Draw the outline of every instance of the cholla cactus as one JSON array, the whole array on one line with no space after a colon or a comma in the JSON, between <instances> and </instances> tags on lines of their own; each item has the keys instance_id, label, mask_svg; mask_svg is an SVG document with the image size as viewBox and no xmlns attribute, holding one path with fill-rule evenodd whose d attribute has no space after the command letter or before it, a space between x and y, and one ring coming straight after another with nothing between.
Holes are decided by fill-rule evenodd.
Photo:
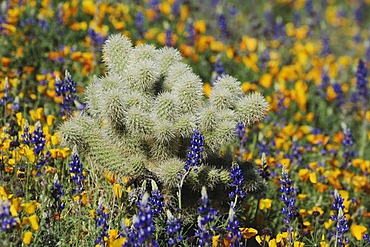
<instances>
[{"instance_id":1,"label":"cholla cactus","mask_svg":"<svg viewBox=\"0 0 370 247\"><path fill-rule=\"evenodd\" d=\"M221 146L233 140L237 123L244 122L251 124L260 120L268 110L268 105L263 96L257 93L244 95L237 79L227 75L220 76L215 82L213 90L208 100L203 94L201 79L182 60L180 53L175 49L167 47L157 49L151 45L140 45L133 47L129 39L118 34L109 37L103 47L103 59L106 65L107 74L100 78L95 77L86 90L86 100L88 104L84 114L74 117L61 126L62 137L65 144L78 147L80 153L86 155L95 167L112 171L133 179L148 176L156 179L168 189L176 188L179 174L183 168L193 129L198 128L205 137L204 155L205 159L204 164L198 173L189 177L189 183L199 188L209 181L208 187L229 183L228 168L221 163L212 161Z\"/></svg>"}]
</instances>

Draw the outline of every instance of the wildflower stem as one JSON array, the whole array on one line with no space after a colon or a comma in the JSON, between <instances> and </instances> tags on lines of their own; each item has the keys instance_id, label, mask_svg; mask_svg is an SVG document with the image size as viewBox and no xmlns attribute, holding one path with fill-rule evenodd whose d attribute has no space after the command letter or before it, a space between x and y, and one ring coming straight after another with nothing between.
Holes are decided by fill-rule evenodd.
<instances>
[{"instance_id":1,"label":"wildflower stem","mask_svg":"<svg viewBox=\"0 0 370 247\"><path fill-rule=\"evenodd\" d=\"M234 202L232 206L234 209L236 207L238 198L238 194L236 194L235 197Z\"/></svg>"},{"instance_id":2,"label":"wildflower stem","mask_svg":"<svg viewBox=\"0 0 370 247\"><path fill-rule=\"evenodd\" d=\"M365 148L367 145L367 139L368 139L366 134L362 134L361 137L360 141L359 154L360 157L363 157L365 149ZM364 108L364 114L360 133L367 133L368 127L368 122L366 118L366 113L367 111L365 106Z\"/></svg>"},{"instance_id":3,"label":"wildflower stem","mask_svg":"<svg viewBox=\"0 0 370 247\"><path fill-rule=\"evenodd\" d=\"M185 172L181 178L181 180L179 186L178 195L178 199L179 209L182 209L182 190L183 184L185 180L185 179L187 176L192 170L192 168L191 168Z\"/></svg>"}]
</instances>

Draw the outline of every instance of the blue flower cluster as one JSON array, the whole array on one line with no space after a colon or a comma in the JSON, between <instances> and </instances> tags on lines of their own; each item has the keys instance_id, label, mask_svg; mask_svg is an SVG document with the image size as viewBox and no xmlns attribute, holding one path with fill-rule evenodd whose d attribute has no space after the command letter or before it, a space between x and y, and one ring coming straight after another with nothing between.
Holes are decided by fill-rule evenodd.
<instances>
[{"instance_id":1,"label":"blue flower cluster","mask_svg":"<svg viewBox=\"0 0 370 247\"><path fill-rule=\"evenodd\" d=\"M245 123L240 123L238 124L237 125L236 130L235 132L238 138L239 142L239 159L242 159L243 155L246 151L245 147L247 142L248 138L245 134L246 133L245 128Z\"/></svg>"},{"instance_id":2,"label":"blue flower cluster","mask_svg":"<svg viewBox=\"0 0 370 247\"><path fill-rule=\"evenodd\" d=\"M97 53L100 49L101 45L105 42L105 37L91 28L89 28L87 33L91 40L94 47L94 52Z\"/></svg>"},{"instance_id":3,"label":"blue flower cluster","mask_svg":"<svg viewBox=\"0 0 370 247\"><path fill-rule=\"evenodd\" d=\"M4 200L0 199L0 230L4 232L9 232L17 227L17 222L15 218L11 215L10 210L10 204L8 200Z\"/></svg>"},{"instance_id":4,"label":"blue flower cluster","mask_svg":"<svg viewBox=\"0 0 370 247\"><path fill-rule=\"evenodd\" d=\"M365 244L370 244L370 236L368 234L364 234L363 239L365 242Z\"/></svg>"},{"instance_id":5,"label":"blue flower cluster","mask_svg":"<svg viewBox=\"0 0 370 247\"><path fill-rule=\"evenodd\" d=\"M126 234L126 240L122 247L150 246L155 247L159 246L156 241L152 239L152 235L156 229L153 220L151 207L148 202L149 194L145 193L142 198L139 205L139 211L137 217L133 217L133 224Z\"/></svg>"},{"instance_id":6,"label":"blue flower cluster","mask_svg":"<svg viewBox=\"0 0 370 247\"><path fill-rule=\"evenodd\" d=\"M361 106L365 107L369 104L368 103L370 97L370 93L368 85L366 63L361 60L359 60L359 62L356 73L356 91L351 94L351 99L350 97L351 102L356 103L360 103Z\"/></svg>"},{"instance_id":7,"label":"blue flower cluster","mask_svg":"<svg viewBox=\"0 0 370 247\"><path fill-rule=\"evenodd\" d=\"M167 28L165 34L165 46L173 46L172 41L172 32L170 28Z\"/></svg>"},{"instance_id":8,"label":"blue flower cluster","mask_svg":"<svg viewBox=\"0 0 370 247\"><path fill-rule=\"evenodd\" d=\"M189 23L188 23L186 31L187 31L187 39L188 45L194 45L196 33L194 26L195 25L191 22Z\"/></svg>"},{"instance_id":9,"label":"blue flower cluster","mask_svg":"<svg viewBox=\"0 0 370 247\"><path fill-rule=\"evenodd\" d=\"M134 24L139 35L141 36L143 35L145 31L143 27L144 27L144 20L145 16L144 16L143 12L139 11L137 11L135 15L135 20Z\"/></svg>"},{"instance_id":10,"label":"blue flower cluster","mask_svg":"<svg viewBox=\"0 0 370 247\"><path fill-rule=\"evenodd\" d=\"M101 203L98 207L98 208L96 211L96 220L95 225L100 228L100 233L96 240L95 239L95 244L99 244L101 246L105 246L105 238L109 238L109 232L108 234L109 226L107 221L109 217L109 213L106 212L106 209L104 205L102 204Z\"/></svg>"},{"instance_id":11,"label":"blue flower cluster","mask_svg":"<svg viewBox=\"0 0 370 247\"><path fill-rule=\"evenodd\" d=\"M325 71L321 74L321 83L318 87L317 89L317 93L324 99L326 99L327 93L327 88L329 87L330 83L330 78L327 70L323 70Z\"/></svg>"},{"instance_id":12,"label":"blue flower cluster","mask_svg":"<svg viewBox=\"0 0 370 247\"><path fill-rule=\"evenodd\" d=\"M200 247L205 246L209 246L212 242L213 235L211 233L215 231L215 227L214 223L215 219L219 214L215 209L210 206L210 204L206 189L207 188L203 187L201 193L201 205L198 209L198 228L195 233L196 234L194 235L199 237L199 245Z\"/></svg>"},{"instance_id":13,"label":"blue flower cluster","mask_svg":"<svg viewBox=\"0 0 370 247\"><path fill-rule=\"evenodd\" d=\"M30 130L29 126L27 121L26 120L24 127L24 133L22 134L23 142L25 145L29 145L31 142L31 133L29 132Z\"/></svg>"},{"instance_id":14,"label":"blue flower cluster","mask_svg":"<svg viewBox=\"0 0 370 247\"><path fill-rule=\"evenodd\" d=\"M77 90L76 89L77 84L76 83L72 78L71 74L66 70L65 73L65 77L63 81L58 77L56 77L55 84L55 90L57 95L63 97L63 100L61 104L60 112L61 116L70 115L71 115L73 111L77 109L76 101L78 100L78 96L76 94Z\"/></svg>"},{"instance_id":15,"label":"blue flower cluster","mask_svg":"<svg viewBox=\"0 0 370 247\"><path fill-rule=\"evenodd\" d=\"M192 136L190 150L187 156L186 164L184 166L184 170L187 172L191 170L194 166L194 170L195 174L198 170L197 167L200 167L202 163L203 155L202 155L204 143L204 138L200 131L197 129L195 129L193 134Z\"/></svg>"},{"instance_id":16,"label":"blue flower cluster","mask_svg":"<svg viewBox=\"0 0 370 247\"><path fill-rule=\"evenodd\" d=\"M240 230L239 229L239 222L237 218L233 209L231 208L230 208L228 220L228 224L226 228L226 229L229 233L227 237L231 242L230 245L230 247L236 247L241 245L240 241L242 237L242 234Z\"/></svg>"},{"instance_id":17,"label":"blue flower cluster","mask_svg":"<svg viewBox=\"0 0 370 247\"><path fill-rule=\"evenodd\" d=\"M343 204L344 200L338 192L336 189L334 192L334 199L333 203L332 208L335 212L335 214L331 215L330 219L335 222L336 222L335 228L336 232L335 237L336 246L342 247L346 245L345 244L349 242L349 239L346 237L344 237L344 233L346 233L349 229L348 223L343 211L344 210L344 206ZM334 235L333 233L332 236Z\"/></svg>"},{"instance_id":18,"label":"blue flower cluster","mask_svg":"<svg viewBox=\"0 0 370 247\"><path fill-rule=\"evenodd\" d=\"M242 172L238 164L234 163L231 167L230 175L231 183L230 181L230 186L234 188L232 192L229 193L229 198L233 198L239 196L242 198L246 197L245 196L245 194L243 190L242 191L242 186L244 179ZM231 207L234 208L237 206L232 204Z\"/></svg>"},{"instance_id":19,"label":"blue flower cluster","mask_svg":"<svg viewBox=\"0 0 370 247\"><path fill-rule=\"evenodd\" d=\"M329 55L330 54L331 54L330 44L330 40L328 35L327 34L323 34L321 37L322 45L321 51L321 55L325 57Z\"/></svg>"},{"instance_id":20,"label":"blue flower cluster","mask_svg":"<svg viewBox=\"0 0 370 247\"><path fill-rule=\"evenodd\" d=\"M280 198L280 199L285 205L286 206L282 209L282 213L286 216L284 216L284 223L286 224L288 229L287 229L290 234L292 230L292 222L297 215L297 209L295 205L296 199L296 192L294 188L292 186L292 181L290 180L285 167L284 165L282 175L280 182L281 184L280 191L282 194Z\"/></svg>"},{"instance_id":21,"label":"blue flower cluster","mask_svg":"<svg viewBox=\"0 0 370 247\"><path fill-rule=\"evenodd\" d=\"M340 83L336 82L332 85L334 91L336 95L336 106L338 107L342 106L345 102L345 97L344 92L342 88Z\"/></svg>"},{"instance_id":22,"label":"blue flower cluster","mask_svg":"<svg viewBox=\"0 0 370 247\"><path fill-rule=\"evenodd\" d=\"M83 166L80 160L80 158L78 154L74 151L72 154L72 156L71 160L69 164L70 169L69 170L71 177L70 179L73 184L74 182L76 187L72 190L72 194L75 194L79 195L84 191L83 182L85 178L85 177L83 173Z\"/></svg>"},{"instance_id":23,"label":"blue flower cluster","mask_svg":"<svg viewBox=\"0 0 370 247\"><path fill-rule=\"evenodd\" d=\"M153 216L156 216L164 212L164 209L163 209L165 205L163 197L157 185L153 179L152 182L152 188L151 195L148 199L149 203L150 204Z\"/></svg>"},{"instance_id":24,"label":"blue flower cluster","mask_svg":"<svg viewBox=\"0 0 370 247\"><path fill-rule=\"evenodd\" d=\"M23 142L24 144L29 145L34 145L33 150L34 153L38 158L36 167L39 169L45 166L46 163L48 163L51 156L50 152L48 150L45 154L43 151L45 147L46 143L46 138L45 140L46 135L44 134L40 123L38 121L35 126L35 128L31 135L30 130L30 129L27 123L25 124L24 129L24 133L22 134ZM36 175L39 176L41 175L41 171L39 170Z\"/></svg>"},{"instance_id":25,"label":"blue flower cluster","mask_svg":"<svg viewBox=\"0 0 370 247\"><path fill-rule=\"evenodd\" d=\"M359 62L356 73L356 88L360 97L362 97L363 102L365 105L368 101L370 97L370 94L368 86L367 74L367 70L365 62L361 60L359 60Z\"/></svg>"},{"instance_id":26,"label":"blue flower cluster","mask_svg":"<svg viewBox=\"0 0 370 247\"><path fill-rule=\"evenodd\" d=\"M65 206L64 202L61 201L61 198L65 193L63 189L63 185L61 184L60 183L57 177L57 175L54 179L53 187L51 189L51 197L53 198L52 209L60 215Z\"/></svg>"},{"instance_id":27,"label":"blue flower cluster","mask_svg":"<svg viewBox=\"0 0 370 247\"><path fill-rule=\"evenodd\" d=\"M350 128L345 127L343 131L344 137L342 141L342 144L345 149L343 155L344 160L345 160L343 165L346 167L350 164L351 160L356 156L356 152L355 150L351 150L351 148L354 144L354 138L351 132Z\"/></svg>"},{"instance_id":28,"label":"blue flower cluster","mask_svg":"<svg viewBox=\"0 0 370 247\"><path fill-rule=\"evenodd\" d=\"M222 75L226 72L225 71L222 61L221 63L221 60L218 56L217 58L214 65L214 71L215 75L213 80L211 82L212 87L214 83L221 75Z\"/></svg>"},{"instance_id":29,"label":"blue flower cluster","mask_svg":"<svg viewBox=\"0 0 370 247\"><path fill-rule=\"evenodd\" d=\"M225 16L226 15L220 14L218 17L218 27L222 35L227 35L227 20Z\"/></svg>"},{"instance_id":30,"label":"blue flower cluster","mask_svg":"<svg viewBox=\"0 0 370 247\"><path fill-rule=\"evenodd\" d=\"M167 224L166 230L168 234L169 238L168 239L168 246L178 246L177 244L181 243L182 240L183 242L183 238L181 234L180 235L181 225L182 221L176 217L174 217L170 211L167 211L167 217L166 226Z\"/></svg>"},{"instance_id":31,"label":"blue flower cluster","mask_svg":"<svg viewBox=\"0 0 370 247\"><path fill-rule=\"evenodd\" d=\"M41 153L45 146L46 142L45 135L42 130L41 126L42 125L38 122L35 127L35 129L33 132L30 140L33 145L34 143L34 148L33 150L35 155L39 155Z\"/></svg>"}]
</instances>

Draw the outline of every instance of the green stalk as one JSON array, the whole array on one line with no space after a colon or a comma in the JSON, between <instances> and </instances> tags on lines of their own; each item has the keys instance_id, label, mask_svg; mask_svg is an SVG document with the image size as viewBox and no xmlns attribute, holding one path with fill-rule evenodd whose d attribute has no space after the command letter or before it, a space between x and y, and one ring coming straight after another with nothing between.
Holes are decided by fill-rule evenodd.
<instances>
[{"instance_id":1,"label":"green stalk","mask_svg":"<svg viewBox=\"0 0 370 247\"><path fill-rule=\"evenodd\" d=\"M363 109L364 114L362 123L360 132L361 134L360 144L359 151L359 156L362 157L363 157L365 149L365 148L367 145L367 139L368 123L366 117L366 107L364 107L364 111Z\"/></svg>"}]
</instances>

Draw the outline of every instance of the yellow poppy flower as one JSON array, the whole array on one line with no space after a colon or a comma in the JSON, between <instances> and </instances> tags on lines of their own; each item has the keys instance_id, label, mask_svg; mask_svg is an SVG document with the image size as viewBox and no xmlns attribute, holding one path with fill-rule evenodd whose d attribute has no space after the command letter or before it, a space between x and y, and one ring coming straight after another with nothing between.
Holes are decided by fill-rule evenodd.
<instances>
[{"instance_id":1,"label":"yellow poppy flower","mask_svg":"<svg viewBox=\"0 0 370 247\"><path fill-rule=\"evenodd\" d=\"M39 203L34 200L26 203L21 204L22 210L28 214L30 215L35 213L36 209L39 208L40 204L41 203Z\"/></svg>"},{"instance_id":2,"label":"yellow poppy flower","mask_svg":"<svg viewBox=\"0 0 370 247\"><path fill-rule=\"evenodd\" d=\"M119 183L115 183L113 186L113 191L116 197L118 198L122 198L122 187Z\"/></svg>"},{"instance_id":3,"label":"yellow poppy flower","mask_svg":"<svg viewBox=\"0 0 370 247\"><path fill-rule=\"evenodd\" d=\"M29 245L30 244L32 239L32 234L34 234L30 231L26 231L25 233L24 231L23 238L23 242L25 245Z\"/></svg>"},{"instance_id":4,"label":"yellow poppy flower","mask_svg":"<svg viewBox=\"0 0 370 247\"><path fill-rule=\"evenodd\" d=\"M257 230L253 228L240 228L240 230L243 236L243 238L248 239L249 239L254 236L258 234L258 230Z\"/></svg>"},{"instance_id":5,"label":"yellow poppy flower","mask_svg":"<svg viewBox=\"0 0 370 247\"><path fill-rule=\"evenodd\" d=\"M260 85L264 87L265 88L270 88L272 84L272 75L268 73L264 73L266 74L263 74L259 80Z\"/></svg>"},{"instance_id":6,"label":"yellow poppy flower","mask_svg":"<svg viewBox=\"0 0 370 247\"><path fill-rule=\"evenodd\" d=\"M272 205L272 200L267 198L265 199L260 199L259 204L259 208L260 210L267 209L271 209Z\"/></svg>"},{"instance_id":7,"label":"yellow poppy flower","mask_svg":"<svg viewBox=\"0 0 370 247\"><path fill-rule=\"evenodd\" d=\"M364 235L367 231L367 228L365 226L353 224L350 229L352 234L358 241L362 240L362 239Z\"/></svg>"},{"instance_id":8,"label":"yellow poppy flower","mask_svg":"<svg viewBox=\"0 0 370 247\"><path fill-rule=\"evenodd\" d=\"M39 220L36 214L34 214L30 216L29 219L30 224L32 229L36 231L37 231L41 228L40 227L38 222Z\"/></svg>"}]
</instances>

